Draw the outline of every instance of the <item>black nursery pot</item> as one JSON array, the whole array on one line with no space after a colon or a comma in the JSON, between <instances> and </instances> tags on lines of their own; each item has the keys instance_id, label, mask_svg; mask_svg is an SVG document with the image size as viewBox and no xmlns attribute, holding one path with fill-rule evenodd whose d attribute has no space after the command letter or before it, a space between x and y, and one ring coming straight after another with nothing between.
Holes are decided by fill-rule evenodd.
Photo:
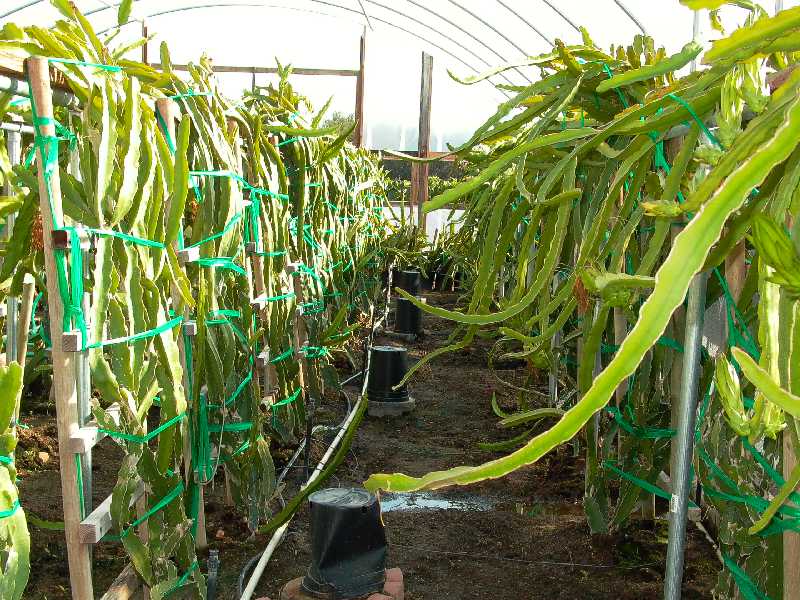
<instances>
[{"instance_id":1,"label":"black nursery pot","mask_svg":"<svg viewBox=\"0 0 800 600\"><path fill-rule=\"evenodd\" d=\"M422 276L419 270L410 269L398 271L395 274L393 285L407 292L412 295L416 296L421 293L422 285Z\"/></svg>"},{"instance_id":2,"label":"black nursery pot","mask_svg":"<svg viewBox=\"0 0 800 600\"><path fill-rule=\"evenodd\" d=\"M400 382L408 371L407 349L402 347L388 346L373 346L370 350L370 360L367 392L368 400L376 402L403 402L409 400L409 393L406 384L397 390L391 389Z\"/></svg>"},{"instance_id":3,"label":"black nursery pot","mask_svg":"<svg viewBox=\"0 0 800 600\"><path fill-rule=\"evenodd\" d=\"M315 492L309 497L312 545L312 560L307 574L302 583L302 591L316 598L334 600L360 598L382 590L384 585L387 548L386 538L377 497L363 489L351 488L330 488Z\"/></svg>"},{"instance_id":4,"label":"black nursery pot","mask_svg":"<svg viewBox=\"0 0 800 600\"><path fill-rule=\"evenodd\" d=\"M397 298L396 305L395 332L405 334L419 335L422 330L422 310L410 301L404 298Z\"/></svg>"}]
</instances>

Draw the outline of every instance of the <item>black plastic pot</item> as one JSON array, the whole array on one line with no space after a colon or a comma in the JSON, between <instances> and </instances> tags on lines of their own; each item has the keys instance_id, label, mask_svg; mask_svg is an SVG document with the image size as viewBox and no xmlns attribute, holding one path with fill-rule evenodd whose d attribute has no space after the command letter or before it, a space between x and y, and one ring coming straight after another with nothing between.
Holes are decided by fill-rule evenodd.
<instances>
[{"instance_id":1,"label":"black plastic pot","mask_svg":"<svg viewBox=\"0 0 800 600\"><path fill-rule=\"evenodd\" d=\"M422 332L422 310L410 301L404 298L397 298L396 302L395 333L418 335Z\"/></svg>"},{"instance_id":2,"label":"black plastic pot","mask_svg":"<svg viewBox=\"0 0 800 600\"><path fill-rule=\"evenodd\" d=\"M416 296L421 293L422 285L422 278L420 270L409 270L403 270L395 272L394 286L403 290L412 295Z\"/></svg>"},{"instance_id":3,"label":"black plastic pot","mask_svg":"<svg viewBox=\"0 0 800 600\"><path fill-rule=\"evenodd\" d=\"M363 489L351 488L330 488L315 492L309 496L312 545L312 558L308 573L302 583L302 591L316 598L331 600L360 598L383 590L385 579L386 553L386 539L380 511L380 507L377 497Z\"/></svg>"},{"instance_id":4,"label":"black plastic pot","mask_svg":"<svg viewBox=\"0 0 800 600\"><path fill-rule=\"evenodd\" d=\"M402 347L388 346L373 346L370 350L370 357L369 376L367 388L367 394L370 402L403 402L409 400L409 393L406 384L397 390L391 389L400 382L406 374L408 369L407 356L407 349Z\"/></svg>"}]
</instances>

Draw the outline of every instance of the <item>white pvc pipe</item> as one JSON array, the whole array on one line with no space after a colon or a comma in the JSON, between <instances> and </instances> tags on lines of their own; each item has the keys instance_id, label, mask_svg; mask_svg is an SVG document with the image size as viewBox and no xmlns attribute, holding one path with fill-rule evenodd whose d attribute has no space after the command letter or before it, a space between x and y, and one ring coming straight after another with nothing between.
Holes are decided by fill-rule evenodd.
<instances>
[{"instance_id":1,"label":"white pvc pipe","mask_svg":"<svg viewBox=\"0 0 800 600\"><path fill-rule=\"evenodd\" d=\"M283 539L292 517L275 531L264 552L255 567L246 587L243 592L240 600L250 600L267 564L273 553ZM306 483L301 487L301 491L314 482L319 476L332 456L353 420L361 405L364 400L363 390L362 395L353 408L334 439Z\"/></svg>"}]
</instances>

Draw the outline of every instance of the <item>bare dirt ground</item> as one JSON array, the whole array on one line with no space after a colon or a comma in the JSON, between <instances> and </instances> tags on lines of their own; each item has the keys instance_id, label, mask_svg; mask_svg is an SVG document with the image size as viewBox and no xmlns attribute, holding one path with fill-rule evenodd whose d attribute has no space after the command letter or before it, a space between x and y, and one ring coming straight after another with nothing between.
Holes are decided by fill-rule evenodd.
<instances>
[{"instance_id":1,"label":"bare dirt ground","mask_svg":"<svg viewBox=\"0 0 800 600\"><path fill-rule=\"evenodd\" d=\"M584 484L582 452L575 457L572 446L564 446L539 461L504 478L469 487L441 491L430 497L445 508L389 511L384 516L389 544L389 565L403 569L408 600L458 599L631 599L662 598L667 524L633 520L624 531L606 536L591 536L581 506ZM424 368L411 384L418 408L402 418L364 419L345 462L327 484L331 486L358 486L373 472L401 472L418 475L463 464L476 464L501 455L478 448L478 443L498 441L514 434L499 430L489 402L494 391L502 407L514 409L515 400L487 368L486 347L480 346L443 357ZM61 519L60 487L53 417L36 416L20 444L21 495L24 507L46 520ZM249 559L266 547L267 536L249 536L242 514L224 503L221 484L206 494L210 546L220 550L221 562L218 599L236 600L238 575ZM34 600L70 598L63 532L32 529L32 574L26 597ZM310 539L305 506L294 518L285 539L266 569L256 594L276 600L279 589L287 581L305 573L310 559ZM700 533L689 527L683 598L709 598L719 568L713 550ZM122 452L108 439L94 452L94 503L99 503L113 487ZM120 545L102 543L94 549L94 578L98 597L127 562ZM452 324L425 316L426 338L408 346L413 361L446 343ZM341 419L346 410L344 401L335 401L324 410L331 423ZM284 496L288 497L297 489L302 469L293 469ZM429 294L429 302L450 304L453 296ZM506 369L503 378L522 380L522 369ZM313 455L319 457L325 451L325 439L313 444ZM449 506L448 501L464 501L468 508ZM38 451L47 451L50 460L40 461ZM347 387L352 399L357 393L356 387ZM379 343L399 344L385 337Z\"/></svg>"}]
</instances>

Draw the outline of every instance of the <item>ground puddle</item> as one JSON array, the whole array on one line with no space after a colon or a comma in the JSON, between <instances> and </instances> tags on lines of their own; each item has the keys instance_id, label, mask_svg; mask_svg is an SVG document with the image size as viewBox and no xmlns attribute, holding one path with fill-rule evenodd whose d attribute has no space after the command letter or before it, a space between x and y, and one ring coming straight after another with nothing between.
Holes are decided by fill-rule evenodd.
<instances>
[{"instance_id":1,"label":"ground puddle","mask_svg":"<svg viewBox=\"0 0 800 600\"><path fill-rule=\"evenodd\" d=\"M467 512L483 512L493 510L496 503L485 497L471 495L457 496L446 496L427 492L415 493L382 493L380 499L382 512L397 512L443 510L453 510Z\"/></svg>"}]
</instances>

